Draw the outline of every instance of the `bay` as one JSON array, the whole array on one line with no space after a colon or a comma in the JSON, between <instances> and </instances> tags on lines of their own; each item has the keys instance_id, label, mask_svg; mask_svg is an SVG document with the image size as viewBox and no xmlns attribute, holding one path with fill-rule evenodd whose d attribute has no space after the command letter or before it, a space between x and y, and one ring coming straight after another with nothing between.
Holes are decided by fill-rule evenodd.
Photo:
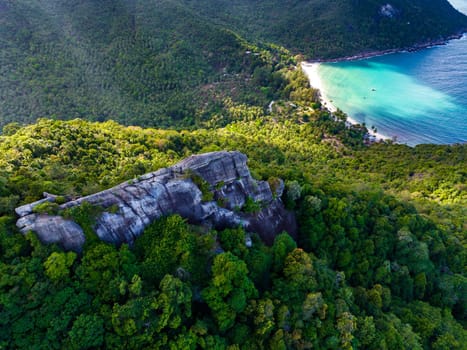
<instances>
[{"instance_id":1,"label":"bay","mask_svg":"<svg viewBox=\"0 0 467 350\"><path fill-rule=\"evenodd\" d=\"M467 142L467 36L465 35L460 39L451 41L445 45L430 48L415 52L403 52L360 60L320 64L304 69L309 73L311 84L320 89L324 100L347 113L353 122L365 123L368 128L375 126L379 136L392 139L412 146L420 143L450 144ZM467 11L467 0L453 0L452 4L461 11Z\"/></svg>"}]
</instances>

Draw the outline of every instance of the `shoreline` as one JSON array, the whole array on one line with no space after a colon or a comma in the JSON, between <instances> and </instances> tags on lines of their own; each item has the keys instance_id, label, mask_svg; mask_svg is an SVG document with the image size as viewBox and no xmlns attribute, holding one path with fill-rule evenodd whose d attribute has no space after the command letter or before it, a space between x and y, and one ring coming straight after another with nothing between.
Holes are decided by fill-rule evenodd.
<instances>
[{"instance_id":1,"label":"shoreline","mask_svg":"<svg viewBox=\"0 0 467 350\"><path fill-rule=\"evenodd\" d=\"M318 67L321 62L316 62L312 63L308 62L301 62L301 68L307 77L311 87L319 90L319 95L320 101L323 107L332 113L336 112L338 108L334 105L332 100L331 100L325 95L322 81L318 73ZM391 140L392 138L377 132L376 133L367 127L368 133L368 137L371 142L377 142L387 140ZM348 123L351 125L362 125L346 113L347 117L346 123Z\"/></svg>"},{"instance_id":2,"label":"shoreline","mask_svg":"<svg viewBox=\"0 0 467 350\"><path fill-rule=\"evenodd\" d=\"M414 45L410 47L375 51L364 52L355 55L332 59L321 59L301 62L300 67L306 75L309 81L311 87L319 90L320 101L323 107L332 113L338 111L332 100L327 97L324 92L323 85L318 73L318 66L322 63L333 63L369 59L375 57L398 53L402 53L415 52L433 47L446 45L452 40L459 40L463 38L467 38L467 31L463 31L452 35L442 39ZM391 140L397 143L393 138L373 131L367 127L369 142L377 142ZM354 125L362 125L358 122L345 112L347 116L347 123Z\"/></svg>"},{"instance_id":3,"label":"shoreline","mask_svg":"<svg viewBox=\"0 0 467 350\"><path fill-rule=\"evenodd\" d=\"M448 44L452 40L457 40L462 39L465 35L467 38L467 28L466 30L449 36L445 38L437 40L433 40L428 42L415 44L404 48L400 48L381 50L370 51L364 52L350 56L346 56L337 58L327 59L317 59L306 61L308 63L335 63L348 61L361 60L391 54L399 53L414 52L438 46L442 46Z\"/></svg>"}]
</instances>

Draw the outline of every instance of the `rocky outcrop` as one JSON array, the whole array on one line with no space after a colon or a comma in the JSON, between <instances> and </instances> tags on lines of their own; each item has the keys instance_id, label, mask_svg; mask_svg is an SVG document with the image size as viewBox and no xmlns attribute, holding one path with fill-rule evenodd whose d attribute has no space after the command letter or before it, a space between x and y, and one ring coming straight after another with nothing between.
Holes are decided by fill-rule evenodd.
<instances>
[{"instance_id":1,"label":"rocky outcrop","mask_svg":"<svg viewBox=\"0 0 467 350\"><path fill-rule=\"evenodd\" d=\"M60 213L71 207L79 206L86 202L100 210L94 225L94 230L100 239L106 242L118 244L131 243L141 234L146 226L159 217L172 214L178 214L187 219L189 223L207 225L217 229L242 226L248 231L258 233L266 243L272 243L275 235L285 230L294 236L296 229L295 217L291 213L285 210L280 199L283 187L278 185L279 191L273 194L268 183L253 179L246 164L248 158L240 152L227 152L223 151L192 156L171 167L143 175L137 179L98 193L61 204L56 211ZM16 212L20 217L16 223L23 234L33 230L43 243L59 243L64 249L79 251L86 240L83 231L78 224L61 216L35 212L35 207L43 202L56 200L54 196L48 195L45 199L17 208ZM242 211L246 203L254 203L258 209L254 214Z\"/></svg>"}]
</instances>

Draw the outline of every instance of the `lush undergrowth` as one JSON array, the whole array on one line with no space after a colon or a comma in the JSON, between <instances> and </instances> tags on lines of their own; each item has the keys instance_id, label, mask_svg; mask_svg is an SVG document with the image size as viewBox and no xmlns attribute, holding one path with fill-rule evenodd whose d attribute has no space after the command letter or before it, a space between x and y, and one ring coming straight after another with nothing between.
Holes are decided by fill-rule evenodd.
<instances>
[{"instance_id":1,"label":"lush undergrowth","mask_svg":"<svg viewBox=\"0 0 467 350\"><path fill-rule=\"evenodd\" d=\"M462 349L467 341L465 327L467 299L466 258L466 145L412 147L384 144L363 145L362 139L365 129L357 127L346 128L341 113L333 116L313 102L316 92L306 87L306 80L299 70L282 70L285 87L281 93L289 97L274 103L271 114L264 114L262 109L229 102L227 112L212 122L226 127L188 131L171 131L122 126L114 122L94 123L78 120L63 122L43 119L30 126L7 125L0 140L0 255L0 345L4 348L64 348L279 349L334 348L389 349ZM31 234L22 237L14 227L14 206L40 198L43 191L73 196L95 192L175 162L191 154L222 149L239 150L247 154L254 176L263 179L282 178L287 182L283 202L298 215L300 237L296 243L286 234L278 236L272 247L266 247L252 232L253 247L245 247L245 231L238 229L216 232L188 225L179 217L164 218L151 225L132 247L114 247L90 238L82 254L66 253L53 246L44 246Z\"/></svg>"}]
</instances>

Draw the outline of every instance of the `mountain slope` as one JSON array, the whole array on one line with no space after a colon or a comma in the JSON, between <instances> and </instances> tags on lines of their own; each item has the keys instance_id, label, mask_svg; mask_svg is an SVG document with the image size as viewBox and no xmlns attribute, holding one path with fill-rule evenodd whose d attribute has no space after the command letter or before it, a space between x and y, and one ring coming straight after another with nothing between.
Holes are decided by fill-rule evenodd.
<instances>
[{"instance_id":1,"label":"mountain slope","mask_svg":"<svg viewBox=\"0 0 467 350\"><path fill-rule=\"evenodd\" d=\"M2 43L0 86L0 125L12 121L29 122L40 116L63 118L84 117L99 120L112 118L128 124L169 126L178 125L192 125L221 106L226 96L242 102L247 101L261 105L266 103L266 96L253 92L254 84L248 80L255 67L270 64L270 59L254 55L245 56L245 50L255 50L233 32L207 22L176 1L158 1L156 7L151 1L97 1L93 0L67 1L31 1L21 0L13 2L0 0L0 36Z\"/></svg>"},{"instance_id":2,"label":"mountain slope","mask_svg":"<svg viewBox=\"0 0 467 350\"><path fill-rule=\"evenodd\" d=\"M299 0L291 1L269 0L254 1L242 0L202 0L194 2L186 0L186 4L223 24L231 26L246 36L274 42L296 52L301 52L309 58L333 58L352 55L364 51L372 51L393 48L402 48L424 42L438 40L467 29L467 17L458 12L445 0L426 1L422 0L396 0L392 1L370 0Z\"/></svg>"},{"instance_id":3,"label":"mountain slope","mask_svg":"<svg viewBox=\"0 0 467 350\"><path fill-rule=\"evenodd\" d=\"M12 121L30 123L39 117L64 118L80 117L95 120L114 119L125 124L170 127L206 125L214 115L223 116L228 97L237 102L264 107L275 98L283 82L273 73L277 62L287 62L291 56L282 46L311 58L344 56L363 51L407 46L418 42L439 39L467 27L466 17L458 13L445 1L395 0L382 12L383 2L374 0L249 1L243 0L163 0L155 2L147 0L75 0L71 1L51 0L0 0L0 126Z\"/></svg>"}]
</instances>

